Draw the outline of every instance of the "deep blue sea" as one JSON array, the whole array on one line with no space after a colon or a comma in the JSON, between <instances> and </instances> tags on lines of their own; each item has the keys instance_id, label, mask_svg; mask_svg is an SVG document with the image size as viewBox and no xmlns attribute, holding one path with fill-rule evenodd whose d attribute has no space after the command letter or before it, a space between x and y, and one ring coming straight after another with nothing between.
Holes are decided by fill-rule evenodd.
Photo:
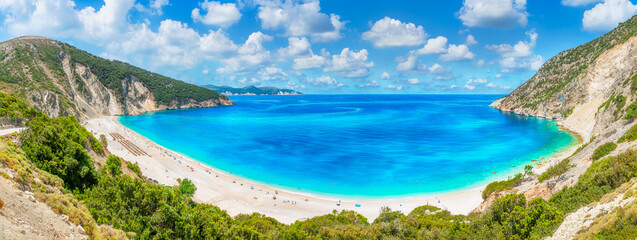
<instances>
[{"instance_id":1,"label":"deep blue sea","mask_svg":"<svg viewBox=\"0 0 637 240\"><path fill-rule=\"evenodd\" d=\"M231 96L237 106L167 111L118 118L121 123L157 143L209 165L235 175L291 190L337 196L386 197L440 193L482 186L493 180L504 179L522 170L524 165L533 164L532 160L550 156L578 143L576 136L566 132L561 132L552 120L509 114L487 106L501 95L304 95L300 96Z\"/></svg>"}]
</instances>

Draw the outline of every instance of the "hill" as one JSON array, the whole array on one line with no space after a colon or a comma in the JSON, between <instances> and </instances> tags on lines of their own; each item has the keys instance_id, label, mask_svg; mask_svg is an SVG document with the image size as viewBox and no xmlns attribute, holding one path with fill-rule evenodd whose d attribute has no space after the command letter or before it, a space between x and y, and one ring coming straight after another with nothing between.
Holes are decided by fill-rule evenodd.
<instances>
[{"instance_id":1,"label":"hill","mask_svg":"<svg viewBox=\"0 0 637 240\"><path fill-rule=\"evenodd\" d=\"M51 117L63 116L94 117L116 115L138 114L150 111L196 107L205 107L234 104L228 98L214 91L150 72L120 61L109 60L98 57L65 43L46 38L29 36L12 39L0 44L0 90L15 94Z\"/></svg>"},{"instance_id":2,"label":"hill","mask_svg":"<svg viewBox=\"0 0 637 240\"><path fill-rule=\"evenodd\" d=\"M302 93L289 89L282 89L274 87L262 87L248 86L241 88L237 88L226 86L204 85L201 87L203 87L228 95L302 95Z\"/></svg>"}]
</instances>

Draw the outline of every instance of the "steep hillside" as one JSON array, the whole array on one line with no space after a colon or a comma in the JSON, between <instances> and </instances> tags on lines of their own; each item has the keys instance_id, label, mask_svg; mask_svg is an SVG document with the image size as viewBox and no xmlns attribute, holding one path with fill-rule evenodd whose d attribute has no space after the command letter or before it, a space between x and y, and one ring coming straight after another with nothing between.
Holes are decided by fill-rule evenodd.
<instances>
[{"instance_id":1,"label":"steep hillside","mask_svg":"<svg viewBox=\"0 0 637 240\"><path fill-rule=\"evenodd\" d=\"M302 93L289 89L282 89L274 87L262 87L248 86L241 88L237 88L226 86L204 85L201 87L203 87L228 95L302 95Z\"/></svg>"},{"instance_id":2,"label":"steep hillside","mask_svg":"<svg viewBox=\"0 0 637 240\"><path fill-rule=\"evenodd\" d=\"M199 107L207 107L233 104L230 99L214 91L179 81L135 67L123 62L107 60L90 54L67 44L41 37L21 37L0 43L0 90L18 95L51 117L64 116L94 117L116 115L140 114L146 112L160 110Z\"/></svg>"},{"instance_id":3,"label":"steep hillside","mask_svg":"<svg viewBox=\"0 0 637 240\"><path fill-rule=\"evenodd\" d=\"M614 123L623 118L630 109L635 109L629 104L637 100L635 74L637 70L637 15L622 23L615 29L592 41L577 47L564 51L547 61L532 78L511 93L507 96L494 102L492 106L505 111L511 111L520 114L552 118L563 119L564 125L579 132L585 139L602 134Z\"/></svg>"}]
</instances>

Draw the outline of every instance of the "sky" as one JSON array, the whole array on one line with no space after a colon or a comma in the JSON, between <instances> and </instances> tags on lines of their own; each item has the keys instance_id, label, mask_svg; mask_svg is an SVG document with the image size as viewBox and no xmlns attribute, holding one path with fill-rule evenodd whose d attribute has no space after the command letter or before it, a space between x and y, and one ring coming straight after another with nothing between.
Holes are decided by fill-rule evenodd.
<instances>
[{"instance_id":1,"label":"sky","mask_svg":"<svg viewBox=\"0 0 637 240\"><path fill-rule=\"evenodd\" d=\"M306 93L363 94L371 93L440 94L456 93L471 94L507 94L527 80L549 59L560 52L595 39L637 13L636 0L510 0L427 1L423 0L365 1L330 0L318 1L287 1L243 0L235 1L161 0L0 0L0 40L4 41L18 36L38 35L66 42L100 57L123 61L180 80L199 85L209 84L241 87L249 85L288 88Z\"/></svg>"}]
</instances>

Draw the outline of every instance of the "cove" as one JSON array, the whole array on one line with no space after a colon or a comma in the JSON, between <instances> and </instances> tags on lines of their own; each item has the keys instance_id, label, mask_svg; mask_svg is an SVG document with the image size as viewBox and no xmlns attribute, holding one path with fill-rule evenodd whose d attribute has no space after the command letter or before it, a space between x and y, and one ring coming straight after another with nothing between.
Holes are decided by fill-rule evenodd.
<instances>
[{"instance_id":1,"label":"cove","mask_svg":"<svg viewBox=\"0 0 637 240\"><path fill-rule=\"evenodd\" d=\"M167 148L181 153L201 162L234 175L289 190L332 196L380 198L429 194L463 190L483 186L490 181L504 179L518 172L527 164L533 164L532 159L547 158L577 144L577 137L569 132L560 130L553 120L515 115L487 107L501 95L301 95L297 96L231 96L236 106L154 112L135 116L123 116L118 119L123 125Z\"/></svg>"}]
</instances>

